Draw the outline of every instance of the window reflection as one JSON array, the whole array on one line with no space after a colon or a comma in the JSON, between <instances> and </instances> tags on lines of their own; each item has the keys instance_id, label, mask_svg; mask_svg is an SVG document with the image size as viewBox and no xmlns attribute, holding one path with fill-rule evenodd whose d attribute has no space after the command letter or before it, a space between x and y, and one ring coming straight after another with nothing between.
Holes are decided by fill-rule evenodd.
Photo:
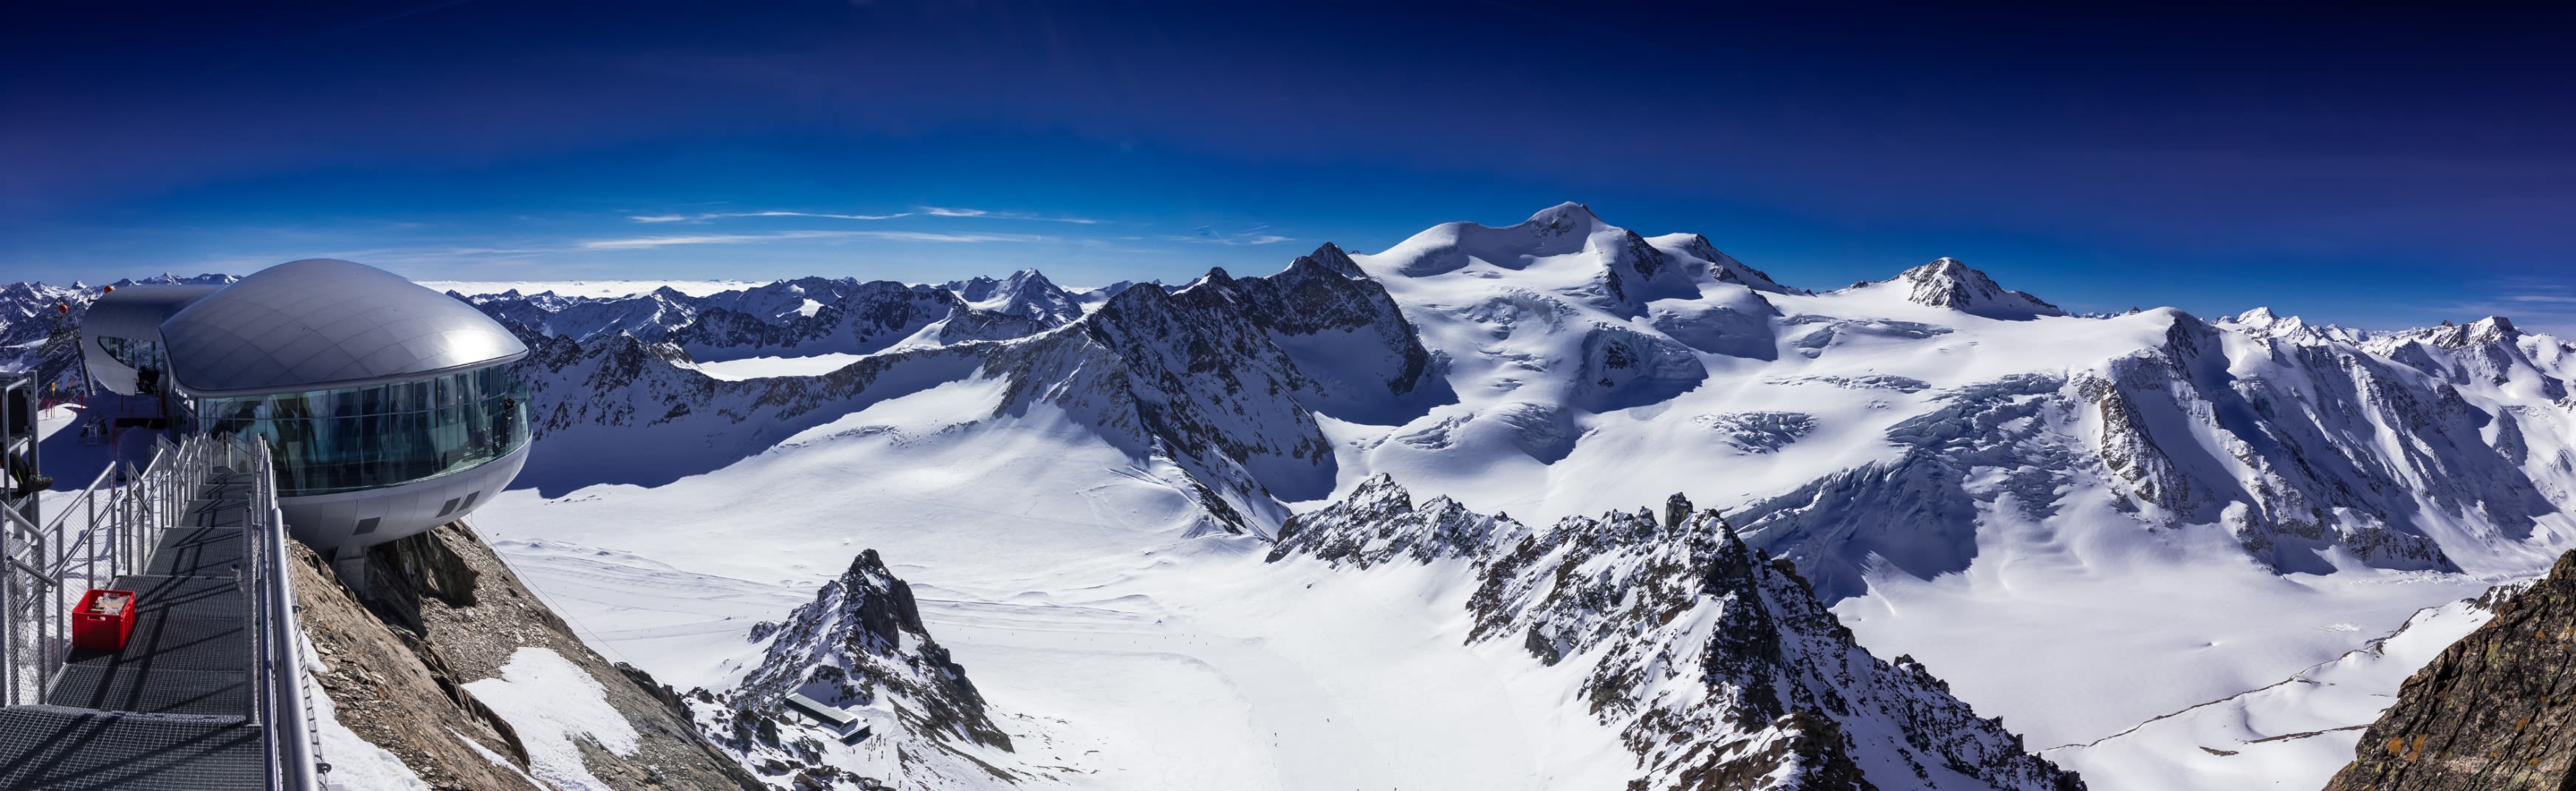
<instances>
[{"instance_id":1,"label":"window reflection","mask_svg":"<svg viewBox=\"0 0 2576 791\"><path fill-rule=\"evenodd\" d=\"M392 486L457 472L514 452L528 442L527 386L510 375L504 365L457 374L390 384L311 392L208 399L200 407L210 433L266 437L275 456L280 496L311 495Z\"/></svg>"},{"instance_id":2,"label":"window reflection","mask_svg":"<svg viewBox=\"0 0 2576 791\"><path fill-rule=\"evenodd\" d=\"M113 360L129 368L158 367L163 356L162 344L157 340L141 340L107 336L96 337L96 344Z\"/></svg>"}]
</instances>

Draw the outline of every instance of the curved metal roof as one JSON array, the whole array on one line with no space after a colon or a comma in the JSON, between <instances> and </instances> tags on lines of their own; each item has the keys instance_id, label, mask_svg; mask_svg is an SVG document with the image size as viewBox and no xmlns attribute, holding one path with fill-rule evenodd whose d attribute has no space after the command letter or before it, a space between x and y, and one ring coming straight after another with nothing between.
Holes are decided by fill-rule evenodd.
<instances>
[{"instance_id":1,"label":"curved metal roof","mask_svg":"<svg viewBox=\"0 0 2576 791\"><path fill-rule=\"evenodd\" d=\"M102 295L87 308L80 320L80 329L85 336L139 339L158 339L157 328L164 321L206 296L220 290L223 286L137 284L124 287Z\"/></svg>"},{"instance_id":2,"label":"curved metal roof","mask_svg":"<svg viewBox=\"0 0 2576 791\"><path fill-rule=\"evenodd\" d=\"M306 259L264 269L201 299L160 324L176 386L199 397L329 389L416 378L509 362L528 355L528 348L503 327L469 305L383 270L335 259Z\"/></svg>"}]
</instances>

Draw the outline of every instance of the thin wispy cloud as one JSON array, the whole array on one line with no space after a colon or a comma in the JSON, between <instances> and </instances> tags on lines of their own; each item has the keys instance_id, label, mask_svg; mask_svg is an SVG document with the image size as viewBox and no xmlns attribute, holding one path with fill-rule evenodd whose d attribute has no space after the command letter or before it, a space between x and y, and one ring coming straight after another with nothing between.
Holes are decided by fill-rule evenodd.
<instances>
[{"instance_id":1,"label":"thin wispy cloud","mask_svg":"<svg viewBox=\"0 0 2576 791\"><path fill-rule=\"evenodd\" d=\"M948 217L973 217L995 219L1053 222L1088 225L1101 224L1102 221L1096 219L1064 216L1048 216L1019 212L999 212L980 209L924 206L919 208L919 213L929 216Z\"/></svg>"},{"instance_id":2,"label":"thin wispy cloud","mask_svg":"<svg viewBox=\"0 0 2576 791\"><path fill-rule=\"evenodd\" d=\"M909 241L951 243L1004 242L1040 242L1057 241L1057 237L1032 234L992 234L980 233L958 234L894 231L874 231L870 232L857 232L858 235L870 238L898 241Z\"/></svg>"},{"instance_id":3,"label":"thin wispy cloud","mask_svg":"<svg viewBox=\"0 0 2576 791\"><path fill-rule=\"evenodd\" d=\"M583 250L627 250L689 245L758 243L785 240L835 239L873 239L891 241L946 243L1038 242L1053 241L1056 237L1028 234L956 234L902 231L792 231L766 234L709 234L656 236L590 240L578 245Z\"/></svg>"},{"instance_id":4,"label":"thin wispy cloud","mask_svg":"<svg viewBox=\"0 0 2576 791\"><path fill-rule=\"evenodd\" d=\"M2499 293L2487 299L2456 304L2452 309L2462 316L2470 318L2497 315L2507 316L2525 330L2551 333L2563 337L2576 337L2576 288L2560 282L2530 278L2506 278L2494 284Z\"/></svg>"},{"instance_id":5,"label":"thin wispy cloud","mask_svg":"<svg viewBox=\"0 0 2576 791\"><path fill-rule=\"evenodd\" d=\"M1162 238L1173 241L1234 246L1263 245L1292 241L1294 238L1267 232L1267 225L1231 233L1221 233L1214 230L1212 226L1201 226L1191 235L1167 235Z\"/></svg>"},{"instance_id":6,"label":"thin wispy cloud","mask_svg":"<svg viewBox=\"0 0 2576 791\"><path fill-rule=\"evenodd\" d=\"M1102 222L1091 218L1046 216L1016 212L999 212L980 209L924 206L914 211L874 214L815 212L776 210L745 212L709 212L690 214L647 214L629 215L631 221L651 224L705 221L742 218L770 218L774 217L871 221L891 220L918 216L1036 221L1092 225Z\"/></svg>"},{"instance_id":7,"label":"thin wispy cloud","mask_svg":"<svg viewBox=\"0 0 2576 791\"><path fill-rule=\"evenodd\" d=\"M736 218L771 217L789 217L869 221L897 219L914 215L910 212L886 214L851 214L786 211L759 211L755 212L717 212L688 215L681 214L635 215L629 216L633 221L647 223L665 223Z\"/></svg>"}]
</instances>

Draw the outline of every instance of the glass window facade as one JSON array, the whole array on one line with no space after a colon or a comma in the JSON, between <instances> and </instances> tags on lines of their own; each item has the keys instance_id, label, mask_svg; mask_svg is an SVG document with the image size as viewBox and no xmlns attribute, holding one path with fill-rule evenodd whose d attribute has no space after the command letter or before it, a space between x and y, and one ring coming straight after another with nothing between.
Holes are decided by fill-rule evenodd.
<instances>
[{"instance_id":1,"label":"glass window facade","mask_svg":"<svg viewBox=\"0 0 2576 791\"><path fill-rule=\"evenodd\" d=\"M507 366L493 366L463 373L388 384L319 391L205 399L199 403L199 415L209 433L265 437L274 451L280 496L311 495L395 486L465 470L515 451L529 442L528 387L509 373Z\"/></svg>"},{"instance_id":2,"label":"glass window facade","mask_svg":"<svg viewBox=\"0 0 2576 791\"><path fill-rule=\"evenodd\" d=\"M130 368L160 367L163 354L162 344L157 340L140 340L103 336L97 338L96 342L109 358Z\"/></svg>"}]
</instances>

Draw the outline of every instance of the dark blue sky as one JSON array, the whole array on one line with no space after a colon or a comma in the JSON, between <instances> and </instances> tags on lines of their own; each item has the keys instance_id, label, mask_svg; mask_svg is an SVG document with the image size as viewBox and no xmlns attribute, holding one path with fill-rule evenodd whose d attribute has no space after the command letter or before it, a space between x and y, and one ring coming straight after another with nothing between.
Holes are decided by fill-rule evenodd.
<instances>
[{"instance_id":1,"label":"dark blue sky","mask_svg":"<svg viewBox=\"0 0 2576 791\"><path fill-rule=\"evenodd\" d=\"M0 279L95 280L156 272L237 271L315 254L354 258L423 279L768 278L818 273L926 281L1035 266L1070 284L1192 276L1211 265L1265 273L1327 239L1370 252L1443 220L1508 223L1565 199L1647 234L1694 230L1791 284L1831 288L1950 254L2079 311L2168 303L2209 315L2265 304L2320 320L2389 327L2503 312L2536 326L2576 331L2576 25L2563 13L2197 12L2067 18L2029 9L1670 9L1494 1L1446 6L880 2L347 4L151 11L126 2L0 9Z\"/></svg>"}]
</instances>

